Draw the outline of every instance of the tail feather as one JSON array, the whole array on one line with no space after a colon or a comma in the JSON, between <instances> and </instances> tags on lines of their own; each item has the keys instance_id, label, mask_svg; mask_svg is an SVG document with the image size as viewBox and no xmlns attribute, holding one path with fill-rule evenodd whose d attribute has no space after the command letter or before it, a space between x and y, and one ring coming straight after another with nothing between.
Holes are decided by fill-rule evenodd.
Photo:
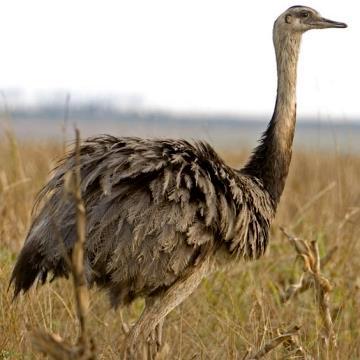
<instances>
[{"instance_id":1,"label":"tail feather","mask_svg":"<svg viewBox=\"0 0 360 360\"><path fill-rule=\"evenodd\" d=\"M54 189L54 193L48 200L34 221L25 240L25 243L19 255L12 273L9 286L14 285L14 299L22 292L27 292L38 277L41 283L45 282L49 272L53 273L53 278L67 276L69 272L69 268L65 260L66 254L71 256L71 251L76 238L76 230L74 221L75 207L70 203L64 200L60 189ZM53 189L48 185L48 190L50 193ZM40 196L44 196L45 193Z\"/></svg>"},{"instance_id":2,"label":"tail feather","mask_svg":"<svg viewBox=\"0 0 360 360\"><path fill-rule=\"evenodd\" d=\"M70 226L70 232L67 227L60 230L66 231L68 236L64 239L71 242L66 250L60 239L64 238L62 233L58 234L58 230L51 226L52 218L48 215L49 211L46 207L35 220L25 241L25 243L19 255L12 273L9 286L14 285L14 299L18 296L20 292L26 293L39 277L40 283L46 283L47 275L50 271L54 278L68 275L69 270L64 257L65 250L71 256L71 252L74 226Z\"/></svg>"},{"instance_id":3,"label":"tail feather","mask_svg":"<svg viewBox=\"0 0 360 360\"><path fill-rule=\"evenodd\" d=\"M42 265L44 257L39 251L39 249L35 247L33 241L25 244L18 258L15 266L12 273L9 286L14 283L14 299L18 296L21 291L26 292L28 291L35 281L37 277L41 275L42 281L46 280L46 270L41 268L41 263Z\"/></svg>"},{"instance_id":4,"label":"tail feather","mask_svg":"<svg viewBox=\"0 0 360 360\"><path fill-rule=\"evenodd\" d=\"M51 262L47 260L45 255L40 252L38 248L33 241L25 244L19 256L12 273L9 286L14 285L14 300L21 292L26 293L36 281L37 277L42 285L46 282L48 273L51 272L52 276L50 282L59 277L63 277L68 278L69 274L69 268L64 258L65 257L53 258ZM67 255L71 257L71 252Z\"/></svg>"}]
</instances>

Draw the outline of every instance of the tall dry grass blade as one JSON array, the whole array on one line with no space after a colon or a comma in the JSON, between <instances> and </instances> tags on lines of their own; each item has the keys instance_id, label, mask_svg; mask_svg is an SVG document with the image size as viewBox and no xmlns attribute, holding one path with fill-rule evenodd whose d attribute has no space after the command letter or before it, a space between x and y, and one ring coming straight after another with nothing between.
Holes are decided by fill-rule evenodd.
<instances>
[{"instance_id":1,"label":"tall dry grass blade","mask_svg":"<svg viewBox=\"0 0 360 360\"><path fill-rule=\"evenodd\" d=\"M71 97L70 93L67 93L66 96L65 101L64 116L63 123L61 128L62 134L62 151L64 155L66 151L67 137L67 129L69 117L70 109L70 103Z\"/></svg>"},{"instance_id":2,"label":"tall dry grass blade","mask_svg":"<svg viewBox=\"0 0 360 360\"><path fill-rule=\"evenodd\" d=\"M18 146L16 137L11 125L11 116L6 95L4 91L0 91L0 94L2 98L4 111L3 121L1 123L3 130L5 134L5 137L8 141L11 154L12 161L14 165L15 169L15 180L19 180L25 179L25 173L23 165Z\"/></svg>"},{"instance_id":3,"label":"tall dry grass blade","mask_svg":"<svg viewBox=\"0 0 360 360\"><path fill-rule=\"evenodd\" d=\"M80 327L80 332L76 344L73 346L62 340L60 336L40 331L34 331L32 334L32 343L37 350L56 359L75 359L88 360L96 358L94 343L89 334L86 324L86 318L89 306L89 298L84 269L84 247L86 236L86 216L84 203L81 194L80 150L80 134L78 129L75 129L76 133L75 154L76 152L76 164L75 171L67 175L67 182L65 185L66 192L73 198L76 208L76 220L77 238L73 249L71 263L72 276L76 303L76 312Z\"/></svg>"},{"instance_id":4,"label":"tall dry grass blade","mask_svg":"<svg viewBox=\"0 0 360 360\"><path fill-rule=\"evenodd\" d=\"M298 212L298 217L294 220L290 226L291 229L295 228L304 218L306 213L312 206L314 204L322 197L330 191L335 188L336 184L335 180L329 184L323 189L314 195Z\"/></svg>"},{"instance_id":5,"label":"tall dry grass blade","mask_svg":"<svg viewBox=\"0 0 360 360\"><path fill-rule=\"evenodd\" d=\"M86 316L89 306L89 297L84 270L84 248L86 236L86 219L85 206L81 194L80 153L80 137L79 130L76 128L76 158L75 181L73 192L76 206L76 216L77 240L75 243L72 255L73 275L76 302L77 306L77 315L80 323L81 335L81 339L86 344L88 340L86 330Z\"/></svg>"}]
</instances>

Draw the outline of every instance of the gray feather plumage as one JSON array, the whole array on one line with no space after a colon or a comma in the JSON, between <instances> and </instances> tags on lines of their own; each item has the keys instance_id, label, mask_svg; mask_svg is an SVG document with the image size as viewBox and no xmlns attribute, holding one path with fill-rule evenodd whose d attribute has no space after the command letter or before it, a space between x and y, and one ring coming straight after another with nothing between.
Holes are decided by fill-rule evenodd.
<instances>
[{"instance_id":1,"label":"gray feather plumage","mask_svg":"<svg viewBox=\"0 0 360 360\"><path fill-rule=\"evenodd\" d=\"M108 289L114 305L127 303L138 296L146 296L166 288L175 282L189 266L193 265L204 247L211 248L213 254L223 248L230 256L248 259L255 259L264 253L268 240L269 227L275 212L275 207L269 195L258 180L227 166L208 144L200 142L191 144L183 140L147 140L136 138L118 138L107 135L86 140L81 147L81 188L87 214L87 237L85 255L88 284L96 283ZM43 202L42 209L35 218L13 273L16 295L22 290L26 291L39 275L44 281L48 272L52 272L54 276L67 276L69 270L64 259L64 250L70 253L76 239L75 208L71 200L66 198L64 188L64 176L75 167L75 157L72 151L57 167L52 178L39 194L39 202ZM28 275L20 275L26 264Z\"/></svg>"}]
</instances>

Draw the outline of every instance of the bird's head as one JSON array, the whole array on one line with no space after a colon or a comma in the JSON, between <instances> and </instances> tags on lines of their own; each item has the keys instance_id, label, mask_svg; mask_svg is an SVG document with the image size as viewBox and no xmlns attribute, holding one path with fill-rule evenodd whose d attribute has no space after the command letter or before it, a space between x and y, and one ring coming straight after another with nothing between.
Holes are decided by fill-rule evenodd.
<instances>
[{"instance_id":1,"label":"bird's head","mask_svg":"<svg viewBox=\"0 0 360 360\"><path fill-rule=\"evenodd\" d=\"M274 26L274 30L276 30L287 33L300 33L300 34L312 29L339 28L346 28L347 26L345 23L333 21L322 17L317 11L309 7L303 6L292 6L279 16L275 22Z\"/></svg>"}]
</instances>

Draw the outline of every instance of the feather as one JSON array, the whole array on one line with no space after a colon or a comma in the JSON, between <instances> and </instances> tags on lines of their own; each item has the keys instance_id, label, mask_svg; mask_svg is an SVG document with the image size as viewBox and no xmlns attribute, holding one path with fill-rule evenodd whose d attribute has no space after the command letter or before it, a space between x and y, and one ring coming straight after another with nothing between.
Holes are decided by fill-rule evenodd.
<instances>
[{"instance_id":1,"label":"feather","mask_svg":"<svg viewBox=\"0 0 360 360\"><path fill-rule=\"evenodd\" d=\"M268 195L260 182L227 166L207 143L191 144L183 140L150 140L134 138L116 138L109 135L88 139L81 147L81 161L82 189L87 215L87 232L85 265L88 284L96 283L109 290L111 302L115 305L129 302L138 296L143 296L173 284L190 265L195 266L198 252L204 245L213 250L222 248L234 257L255 258L264 253L267 244L268 230L274 214L274 208ZM45 279L47 273L52 272L54 277L67 276L69 271L64 260L65 252L70 254L76 238L75 209L74 204L63 196L67 174L74 170L75 160L73 151L59 163L51 180L45 185L38 198L38 202L43 204L41 211L35 217L13 272L12 279L15 284L15 294L29 289L37 277Z\"/></svg>"}]
</instances>

